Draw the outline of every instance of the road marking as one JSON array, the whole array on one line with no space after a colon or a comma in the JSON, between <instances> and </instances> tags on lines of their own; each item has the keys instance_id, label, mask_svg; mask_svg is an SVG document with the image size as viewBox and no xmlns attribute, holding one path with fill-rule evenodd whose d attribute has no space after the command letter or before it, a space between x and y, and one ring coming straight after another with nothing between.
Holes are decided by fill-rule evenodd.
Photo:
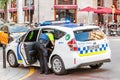
<instances>
[{"instance_id":1,"label":"road marking","mask_svg":"<svg viewBox=\"0 0 120 80\"><path fill-rule=\"evenodd\" d=\"M35 70L33 67L30 67L29 73L18 80L24 80L33 74Z\"/></svg>"}]
</instances>

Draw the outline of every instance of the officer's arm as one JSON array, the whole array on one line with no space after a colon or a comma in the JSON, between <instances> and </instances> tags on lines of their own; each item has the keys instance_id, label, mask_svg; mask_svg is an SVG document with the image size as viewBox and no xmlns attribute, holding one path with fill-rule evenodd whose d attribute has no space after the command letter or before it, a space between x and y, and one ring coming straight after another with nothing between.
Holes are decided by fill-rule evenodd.
<instances>
[{"instance_id":1,"label":"officer's arm","mask_svg":"<svg viewBox=\"0 0 120 80\"><path fill-rule=\"evenodd\" d=\"M51 41L52 45L54 46L55 45L55 41Z\"/></svg>"}]
</instances>

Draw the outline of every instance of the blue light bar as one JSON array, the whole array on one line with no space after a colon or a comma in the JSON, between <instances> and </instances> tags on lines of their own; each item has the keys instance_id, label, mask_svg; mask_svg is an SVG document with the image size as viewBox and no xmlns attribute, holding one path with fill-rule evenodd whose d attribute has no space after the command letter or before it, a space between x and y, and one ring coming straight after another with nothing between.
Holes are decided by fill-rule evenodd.
<instances>
[{"instance_id":1,"label":"blue light bar","mask_svg":"<svg viewBox=\"0 0 120 80\"><path fill-rule=\"evenodd\" d=\"M71 22L68 20L65 21L48 21L42 22L41 21L40 26L53 25L63 24L67 24Z\"/></svg>"},{"instance_id":2,"label":"blue light bar","mask_svg":"<svg viewBox=\"0 0 120 80\"><path fill-rule=\"evenodd\" d=\"M80 26L78 24L70 23L68 24L61 25L64 27L67 27L72 28Z\"/></svg>"},{"instance_id":3,"label":"blue light bar","mask_svg":"<svg viewBox=\"0 0 120 80\"><path fill-rule=\"evenodd\" d=\"M52 24L51 21L44 21L46 22L41 22L40 25L41 26L51 25Z\"/></svg>"}]
</instances>

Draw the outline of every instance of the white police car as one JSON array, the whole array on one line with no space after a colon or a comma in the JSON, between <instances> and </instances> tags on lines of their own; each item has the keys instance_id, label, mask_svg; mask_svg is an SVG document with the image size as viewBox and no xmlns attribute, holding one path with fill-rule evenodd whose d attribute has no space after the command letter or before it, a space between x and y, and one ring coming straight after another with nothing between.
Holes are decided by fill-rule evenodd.
<instances>
[{"instance_id":1,"label":"white police car","mask_svg":"<svg viewBox=\"0 0 120 80\"><path fill-rule=\"evenodd\" d=\"M111 58L111 52L107 38L103 32L96 26L80 26L76 24L70 23L61 24L57 25L51 25L50 21L49 23L45 24L42 26L35 29L33 29L29 31L24 35L20 37L21 38L15 40L9 44L8 44L6 49L7 57L8 62L11 67L16 67L20 64L22 64L25 66L39 66L39 62L37 60L36 52L35 47L35 43L38 39L38 37L41 33L43 31L53 31L55 36L55 46L51 46L51 44L48 45L48 50L49 54L48 63L50 69L52 69L55 74L65 74L66 72L66 70L80 67L81 66L89 66L94 69L97 69L101 67L103 63L108 62L110 62Z\"/></svg>"}]
</instances>

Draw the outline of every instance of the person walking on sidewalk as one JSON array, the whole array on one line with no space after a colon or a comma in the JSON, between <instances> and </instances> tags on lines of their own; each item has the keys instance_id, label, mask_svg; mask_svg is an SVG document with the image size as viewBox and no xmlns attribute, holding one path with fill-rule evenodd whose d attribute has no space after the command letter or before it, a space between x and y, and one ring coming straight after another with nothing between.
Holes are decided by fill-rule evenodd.
<instances>
[{"instance_id":1,"label":"person walking on sidewalk","mask_svg":"<svg viewBox=\"0 0 120 80\"><path fill-rule=\"evenodd\" d=\"M40 71L41 74L46 73L44 74L49 74L49 70L47 62L48 56L47 48L46 47L49 42L50 41L54 47L54 35L51 33L42 33L39 38L37 42L36 41L36 46L38 53L37 52L38 56L38 59L40 63L40 67L41 71L40 69L41 73Z\"/></svg>"}]
</instances>

